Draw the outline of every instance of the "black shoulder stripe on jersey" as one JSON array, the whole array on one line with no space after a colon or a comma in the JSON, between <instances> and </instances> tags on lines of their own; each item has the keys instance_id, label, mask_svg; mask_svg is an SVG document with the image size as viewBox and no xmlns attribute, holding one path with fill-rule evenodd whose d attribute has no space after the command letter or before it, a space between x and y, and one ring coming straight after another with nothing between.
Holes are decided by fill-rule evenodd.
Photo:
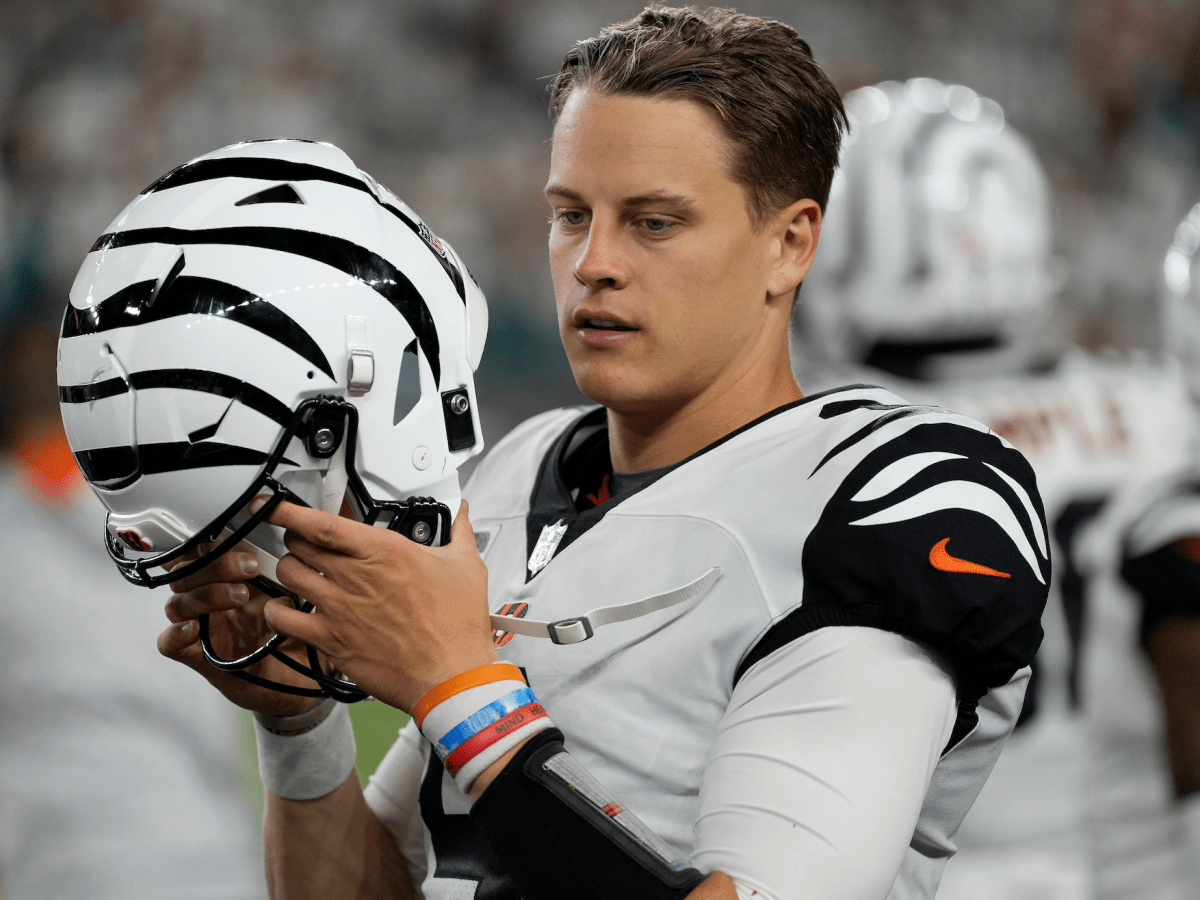
<instances>
[{"instance_id":1,"label":"black shoulder stripe on jersey","mask_svg":"<svg viewBox=\"0 0 1200 900\"><path fill-rule=\"evenodd\" d=\"M129 383L120 377L84 385L59 385L59 398L61 403L74 404L90 402L126 393L131 387L135 390L170 388L203 392L237 400L241 404L258 412L284 426L290 423L292 413L286 404L256 386L226 374L192 369L164 369L131 373Z\"/></svg>"},{"instance_id":2,"label":"black shoulder stripe on jersey","mask_svg":"<svg viewBox=\"0 0 1200 900\"><path fill-rule=\"evenodd\" d=\"M738 667L736 678L769 654L819 628L837 625L874 627L900 634L930 646L944 657L955 673L960 715L952 743L973 727L976 702L991 688L1004 684L1032 661L1042 638L1041 619L1050 580L1049 537L1033 471L1020 453L989 432L949 421L919 422L871 450L840 482L800 550L804 589L797 609L771 628L754 644Z\"/></svg>"},{"instance_id":3,"label":"black shoulder stripe on jersey","mask_svg":"<svg viewBox=\"0 0 1200 900\"><path fill-rule=\"evenodd\" d=\"M70 308L63 320L62 338L70 338L192 314L206 315L224 318L250 328L290 349L333 379L332 368L321 348L303 328L275 305L237 286L219 280L195 276L179 275L154 296L154 281L140 282L126 286L101 302L86 309Z\"/></svg>"},{"instance_id":4,"label":"black shoulder stripe on jersey","mask_svg":"<svg viewBox=\"0 0 1200 900\"><path fill-rule=\"evenodd\" d=\"M422 232L420 226L396 207L378 198L363 179L320 166L273 158L235 157L231 158L201 160L185 164L167 173L140 193L147 194L191 184L231 177L282 182L320 181L361 191L402 222L419 237L449 276L460 298L465 302L465 287L462 274L446 254L439 252Z\"/></svg>"},{"instance_id":5,"label":"black shoulder stripe on jersey","mask_svg":"<svg viewBox=\"0 0 1200 900\"><path fill-rule=\"evenodd\" d=\"M75 452L74 456L87 481L110 490L116 490L134 483L142 476L201 468L228 466L257 466L266 462L268 455L258 450L211 442L169 442L165 443L139 445L136 449L126 446L93 449Z\"/></svg>"},{"instance_id":6,"label":"black shoulder stripe on jersey","mask_svg":"<svg viewBox=\"0 0 1200 900\"><path fill-rule=\"evenodd\" d=\"M818 464L809 477L815 475L825 464L838 455L857 444L890 422L907 417L931 412L945 414L945 410L936 407L922 406L904 406L896 407L873 403L869 403L853 407L846 407L831 415L839 415L862 408L889 410L835 446Z\"/></svg>"},{"instance_id":7,"label":"black shoulder stripe on jersey","mask_svg":"<svg viewBox=\"0 0 1200 900\"><path fill-rule=\"evenodd\" d=\"M362 282L377 292L406 319L430 365L435 383L440 384L440 344L431 313L423 297L406 275L381 256L342 238L303 230L267 227L230 227L226 228L191 230L172 228L137 229L106 234L97 239L91 252L112 248L152 243L184 245L219 244L254 247L302 256L332 267Z\"/></svg>"},{"instance_id":8,"label":"black shoulder stripe on jersey","mask_svg":"<svg viewBox=\"0 0 1200 900\"><path fill-rule=\"evenodd\" d=\"M820 418L825 419L836 417L856 410L865 408L880 411L887 411L902 408L908 404L882 404L875 400L868 398L859 398L850 400L836 401L824 405L819 413Z\"/></svg>"}]
</instances>

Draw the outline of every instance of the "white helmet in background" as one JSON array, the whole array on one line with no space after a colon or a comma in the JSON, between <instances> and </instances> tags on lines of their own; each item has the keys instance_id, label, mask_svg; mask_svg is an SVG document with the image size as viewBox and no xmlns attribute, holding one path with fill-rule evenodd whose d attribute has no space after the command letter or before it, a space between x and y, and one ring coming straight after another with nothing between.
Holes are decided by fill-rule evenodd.
<instances>
[{"instance_id":1,"label":"white helmet in background","mask_svg":"<svg viewBox=\"0 0 1200 900\"><path fill-rule=\"evenodd\" d=\"M417 215L331 144L280 140L236 144L198 158L160 178L124 209L89 251L72 288L59 343L58 383L64 426L81 471L109 511L105 531L110 554L128 580L151 587L179 579L245 538L259 551L269 588L274 560L285 554L281 529L261 522L281 498L336 512L345 497L359 520L389 527L422 544L445 543L460 500L457 468L483 448L473 379L487 331L487 301L452 248L434 235ZM162 567L213 540L220 542L197 560L168 572ZM252 517L246 505L259 492L273 499Z\"/></svg>"},{"instance_id":2,"label":"white helmet in background","mask_svg":"<svg viewBox=\"0 0 1200 900\"><path fill-rule=\"evenodd\" d=\"M918 345L1007 346L1033 337L1051 316L1056 288L1049 189L1043 170L1028 143L1007 125L999 105L965 87L921 78L854 90L844 98L850 126L833 183L816 260L800 294L797 317L804 346L824 363L858 363L880 344Z\"/></svg>"},{"instance_id":3,"label":"white helmet in background","mask_svg":"<svg viewBox=\"0 0 1200 900\"><path fill-rule=\"evenodd\" d=\"M1200 203L1197 203L1177 227L1163 264L1162 309L1163 347L1183 364L1193 397L1200 400Z\"/></svg>"}]
</instances>

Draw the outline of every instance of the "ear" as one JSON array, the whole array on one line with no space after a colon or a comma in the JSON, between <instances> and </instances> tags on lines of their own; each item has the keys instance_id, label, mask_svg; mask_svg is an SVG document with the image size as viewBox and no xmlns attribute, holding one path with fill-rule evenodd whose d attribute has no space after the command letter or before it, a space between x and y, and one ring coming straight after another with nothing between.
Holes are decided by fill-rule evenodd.
<instances>
[{"instance_id":1,"label":"ear","mask_svg":"<svg viewBox=\"0 0 1200 900\"><path fill-rule=\"evenodd\" d=\"M807 275L812 265L821 230L822 214L819 205L813 199L801 199L776 213L767 227L773 231L776 238L771 244L772 257L769 261L770 268L767 281L767 289L770 296L786 296L791 301L797 287Z\"/></svg>"}]
</instances>

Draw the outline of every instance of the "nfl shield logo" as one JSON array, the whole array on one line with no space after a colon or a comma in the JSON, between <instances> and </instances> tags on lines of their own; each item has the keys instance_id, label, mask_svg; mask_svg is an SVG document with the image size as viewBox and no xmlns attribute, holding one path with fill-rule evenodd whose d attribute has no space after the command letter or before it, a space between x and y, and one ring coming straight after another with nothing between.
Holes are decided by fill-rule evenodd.
<instances>
[{"instance_id":1,"label":"nfl shield logo","mask_svg":"<svg viewBox=\"0 0 1200 900\"><path fill-rule=\"evenodd\" d=\"M528 561L528 568L532 576L541 571L553 557L555 551L567 529L567 525L561 518L556 524L544 526L533 551Z\"/></svg>"}]
</instances>

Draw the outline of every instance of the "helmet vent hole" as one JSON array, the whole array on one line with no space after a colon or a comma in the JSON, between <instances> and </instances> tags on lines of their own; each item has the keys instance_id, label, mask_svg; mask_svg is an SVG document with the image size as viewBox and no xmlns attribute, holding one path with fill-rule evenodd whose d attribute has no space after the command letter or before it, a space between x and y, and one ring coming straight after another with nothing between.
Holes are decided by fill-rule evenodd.
<instances>
[{"instance_id":1,"label":"helmet vent hole","mask_svg":"<svg viewBox=\"0 0 1200 900\"><path fill-rule=\"evenodd\" d=\"M314 371L310 370L307 373L307 377L310 381L311 380L315 377L315 375Z\"/></svg>"},{"instance_id":2,"label":"helmet vent hole","mask_svg":"<svg viewBox=\"0 0 1200 900\"><path fill-rule=\"evenodd\" d=\"M303 200L293 186L289 184L280 184L248 196L239 201L234 205L239 207L243 206L266 203L304 204Z\"/></svg>"},{"instance_id":3,"label":"helmet vent hole","mask_svg":"<svg viewBox=\"0 0 1200 900\"><path fill-rule=\"evenodd\" d=\"M393 424L399 424L417 404L421 396L420 376L417 352L417 342L414 338L405 349L402 355L395 400Z\"/></svg>"}]
</instances>

